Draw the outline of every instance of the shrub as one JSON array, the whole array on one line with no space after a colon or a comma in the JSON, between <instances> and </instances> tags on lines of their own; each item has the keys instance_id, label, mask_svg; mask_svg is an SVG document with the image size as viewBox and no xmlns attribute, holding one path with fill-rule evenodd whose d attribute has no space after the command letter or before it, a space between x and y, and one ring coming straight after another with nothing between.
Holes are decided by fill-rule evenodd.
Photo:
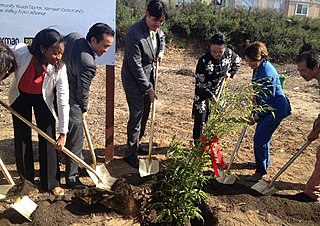
<instances>
[{"instance_id":1,"label":"shrub","mask_svg":"<svg viewBox=\"0 0 320 226\"><path fill-rule=\"evenodd\" d=\"M190 3L186 3L181 6L175 7L168 7L170 16L163 26L168 41L181 38L189 40L200 46L199 50L207 46L208 42L213 34L218 31L225 32L231 48L241 55L248 44L255 41L262 41L267 45L272 61L280 63L292 62L303 46L311 45L316 50L320 52L320 19L294 17L288 18L283 13L273 10L265 10L258 9L250 10L242 9L218 8L213 5L202 4L198 1ZM129 26L143 17L145 13L146 5L147 1L141 0L117 0L117 26L119 38L123 38L125 32Z\"/></svg>"},{"instance_id":2,"label":"shrub","mask_svg":"<svg viewBox=\"0 0 320 226\"><path fill-rule=\"evenodd\" d=\"M252 89L250 85L246 87L237 87L236 90L230 90L227 88L221 101L216 104L211 104L211 113L209 119L204 128L202 141L188 147L184 147L174 138L168 150L168 156L169 160L164 164L164 169L160 172L160 176L153 181L155 188L155 202L152 207L159 215L158 221L163 225L183 225L188 220L195 218L202 219L201 212L199 208L200 204L207 200L207 194L201 190L204 184L208 183L211 176L202 172L211 167L210 156L205 149L208 148L210 142L219 140L219 145L223 147L225 142L227 141L226 137L231 134L239 131L247 121L247 117L254 110L264 110L260 107L254 107L251 103ZM236 91L237 95L233 95Z\"/></svg>"}]
</instances>

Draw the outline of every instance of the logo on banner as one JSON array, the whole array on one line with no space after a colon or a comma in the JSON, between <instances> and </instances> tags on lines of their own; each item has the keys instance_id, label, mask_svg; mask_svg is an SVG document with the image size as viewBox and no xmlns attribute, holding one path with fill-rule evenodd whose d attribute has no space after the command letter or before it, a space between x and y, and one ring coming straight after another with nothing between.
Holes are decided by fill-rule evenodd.
<instances>
[{"instance_id":1,"label":"logo on banner","mask_svg":"<svg viewBox=\"0 0 320 226\"><path fill-rule=\"evenodd\" d=\"M24 43L28 44L26 45L31 45L34 39L33 37L24 37Z\"/></svg>"}]
</instances>

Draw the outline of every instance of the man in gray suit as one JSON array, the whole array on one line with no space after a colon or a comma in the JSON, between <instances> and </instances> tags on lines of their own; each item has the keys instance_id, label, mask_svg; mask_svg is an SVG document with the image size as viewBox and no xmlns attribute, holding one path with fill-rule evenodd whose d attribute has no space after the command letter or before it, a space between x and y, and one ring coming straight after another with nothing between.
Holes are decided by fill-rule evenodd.
<instances>
[{"instance_id":1,"label":"man in gray suit","mask_svg":"<svg viewBox=\"0 0 320 226\"><path fill-rule=\"evenodd\" d=\"M141 139L144 134L146 125L150 111L151 104L156 96L154 90L154 66L156 61L161 59L163 55L165 44L165 38L163 33L160 28L168 15L166 6L161 0L151 0L148 5L147 9L146 16L138 22L134 24L129 28L125 38L125 50L121 74L122 78L122 81L130 113L129 120L127 126L127 149L125 157L125 161L133 167L138 168L139 164L137 154L143 152L139 144Z\"/></svg>"},{"instance_id":2,"label":"man in gray suit","mask_svg":"<svg viewBox=\"0 0 320 226\"><path fill-rule=\"evenodd\" d=\"M91 82L96 73L95 55L101 56L106 52L113 43L114 39L114 31L107 24L101 23L95 23L88 31L86 38L77 33L71 33L65 37L65 51L63 56L63 60L66 64L68 77L70 98L69 100L70 108L69 131L67 135L66 146L69 150L79 157L83 159L82 151L83 145L83 120L87 115L89 96L89 90ZM66 184L68 188L82 188L84 186L79 179L79 174L78 170L79 164L68 157L66 159Z\"/></svg>"}]
</instances>

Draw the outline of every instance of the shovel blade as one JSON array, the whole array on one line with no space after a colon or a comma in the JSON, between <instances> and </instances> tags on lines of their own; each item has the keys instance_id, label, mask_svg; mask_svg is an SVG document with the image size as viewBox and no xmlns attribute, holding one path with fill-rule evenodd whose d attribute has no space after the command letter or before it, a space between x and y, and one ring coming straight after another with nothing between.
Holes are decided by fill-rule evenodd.
<instances>
[{"instance_id":1,"label":"shovel blade","mask_svg":"<svg viewBox=\"0 0 320 226\"><path fill-rule=\"evenodd\" d=\"M30 221L32 221L30 218L31 215L37 207L38 205L31 200L28 196L23 196L22 198L18 198L15 203L11 205L13 208L14 209L22 215L27 219Z\"/></svg>"},{"instance_id":2,"label":"shovel blade","mask_svg":"<svg viewBox=\"0 0 320 226\"><path fill-rule=\"evenodd\" d=\"M155 174L159 172L159 166L160 164L158 160L152 159L148 159L140 158L139 161L139 173L141 177L143 177Z\"/></svg>"},{"instance_id":3,"label":"shovel blade","mask_svg":"<svg viewBox=\"0 0 320 226\"><path fill-rule=\"evenodd\" d=\"M98 165L97 167L96 165L96 170L95 170L97 174L102 179L100 180L98 179L96 175L89 170L87 170L88 173L97 188L110 191L112 186L117 179L117 178L110 176L110 175L105 165Z\"/></svg>"},{"instance_id":4,"label":"shovel blade","mask_svg":"<svg viewBox=\"0 0 320 226\"><path fill-rule=\"evenodd\" d=\"M229 173L229 175L228 173L225 179L223 184L227 184L229 185L234 184L237 178L237 175L233 173Z\"/></svg>"},{"instance_id":5,"label":"shovel blade","mask_svg":"<svg viewBox=\"0 0 320 226\"><path fill-rule=\"evenodd\" d=\"M8 192L14 185L0 185L0 200L6 198L6 196Z\"/></svg>"},{"instance_id":6,"label":"shovel blade","mask_svg":"<svg viewBox=\"0 0 320 226\"><path fill-rule=\"evenodd\" d=\"M218 169L218 171L220 175L220 177L216 177L215 179L220 183L229 185L234 184L237 178L236 174L232 173L228 173L223 170Z\"/></svg>"},{"instance_id":7,"label":"shovel blade","mask_svg":"<svg viewBox=\"0 0 320 226\"><path fill-rule=\"evenodd\" d=\"M261 179L261 180L252 186L251 188L257 191L262 194L268 196L266 195L271 195L275 193L277 190L272 186L271 188L270 186L268 182L267 182L263 179Z\"/></svg>"},{"instance_id":8,"label":"shovel blade","mask_svg":"<svg viewBox=\"0 0 320 226\"><path fill-rule=\"evenodd\" d=\"M215 178L218 182L223 184L226 178L225 177L226 175L224 170L218 169L219 174L220 176L219 177L215 176Z\"/></svg>"}]
</instances>

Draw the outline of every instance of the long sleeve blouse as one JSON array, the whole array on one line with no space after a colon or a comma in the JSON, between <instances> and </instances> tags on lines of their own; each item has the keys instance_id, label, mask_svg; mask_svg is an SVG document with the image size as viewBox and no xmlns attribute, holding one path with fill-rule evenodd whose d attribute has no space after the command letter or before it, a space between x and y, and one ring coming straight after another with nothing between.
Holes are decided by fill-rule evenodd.
<instances>
[{"instance_id":1,"label":"long sleeve blouse","mask_svg":"<svg viewBox=\"0 0 320 226\"><path fill-rule=\"evenodd\" d=\"M206 52L198 61L196 68L195 77L196 82L195 85L195 101L200 102L207 99L211 99L214 95L215 96L218 88L221 84L223 78L228 72L231 76L232 79L241 65L241 58L229 48L226 48L224 53L221 59L214 59L210 52L211 51Z\"/></svg>"},{"instance_id":2,"label":"long sleeve blouse","mask_svg":"<svg viewBox=\"0 0 320 226\"><path fill-rule=\"evenodd\" d=\"M60 70L56 71L54 67L49 64L46 71L42 87L42 92L43 98L55 119L59 121L59 133L68 133L69 111L69 91L68 80L65 65ZM32 58L32 56L28 49L28 45L22 43L13 47L12 49L15 55L18 66L18 68L15 72L15 75L9 91L9 105L13 104L20 94L18 86L21 78L29 64ZM54 104L54 94L55 96L54 88L56 88L58 115L55 111Z\"/></svg>"},{"instance_id":3,"label":"long sleeve blouse","mask_svg":"<svg viewBox=\"0 0 320 226\"><path fill-rule=\"evenodd\" d=\"M261 106L266 108L270 107L274 110L268 110L256 112L254 113L260 118L264 117L264 115L268 114L272 111L278 111L282 108L287 108L287 104L284 103L288 101L282 88L281 85L278 72L270 62L264 59L261 63L258 68L254 70L252 78L253 88L255 92L257 104ZM291 110L289 108L285 115L287 116Z\"/></svg>"}]
</instances>

